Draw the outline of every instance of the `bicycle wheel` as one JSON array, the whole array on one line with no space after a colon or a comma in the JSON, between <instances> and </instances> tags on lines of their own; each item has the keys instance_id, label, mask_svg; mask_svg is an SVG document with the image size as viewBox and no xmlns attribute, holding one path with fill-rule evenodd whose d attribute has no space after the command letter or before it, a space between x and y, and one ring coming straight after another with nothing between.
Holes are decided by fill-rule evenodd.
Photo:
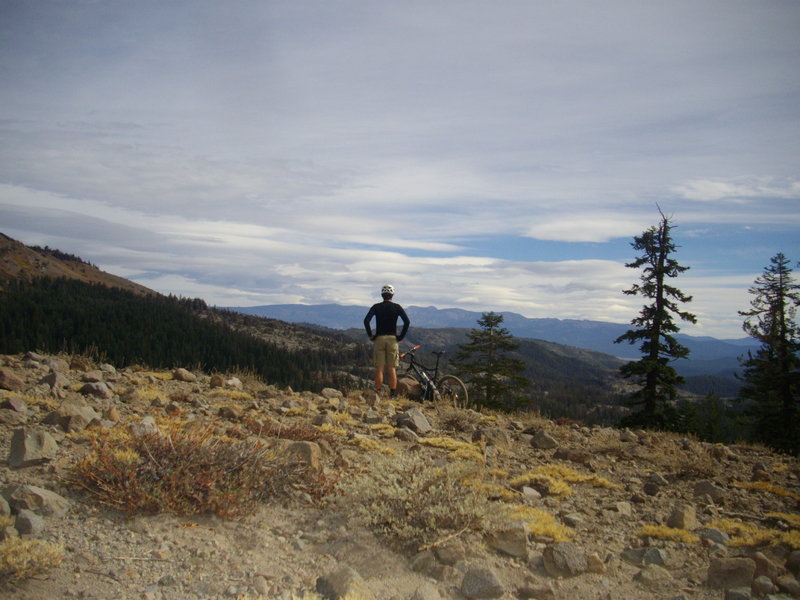
<instances>
[{"instance_id":1,"label":"bicycle wheel","mask_svg":"<svg viewBox=\"0 0 800 600\"><path fill-rule=\"evenodd\" d=\"M451 375L445 375L439 381L437 388L442 400L457 408L465 408L469 406L468 392L466 387L462 380L455 376Z\"/></svg>"}]
</instances>

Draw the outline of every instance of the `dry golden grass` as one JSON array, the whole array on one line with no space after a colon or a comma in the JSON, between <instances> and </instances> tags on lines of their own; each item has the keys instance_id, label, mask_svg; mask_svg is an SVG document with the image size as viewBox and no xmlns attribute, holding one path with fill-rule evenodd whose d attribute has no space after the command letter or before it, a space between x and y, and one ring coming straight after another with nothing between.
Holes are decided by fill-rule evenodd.
<instances>
[{"instance_id":1,"label":"dry golden grass","mask_svg":"<svg viewBox=\"0 0 800 600\"><path fill-rule=\"evenodd\" d=\"M41 574L60 565L64 555L64 550L63 546L49 542L33 539L10 538L0 543L0 578L10 581L27 579Z\"/></svg>"},{"instance_id":2,"label":"dry golden grass","mask_svg":"<svg viewBox=\"0 0 800 600\"><path fill-rule=\"evenodd\" d=\"M454 460L465 460L480 463L484 463L484 456L481 447L475 444L444 436L438 437L420 438L419 444L446 450L450 452L449 457Z\"/></svg>"},{"instance_id":3,"label":"dry golden grass","mask_svg":"<svg viewBox=\"0 0 800 600\"><path fill-rule=\"evenodd\" d=\"M746 482L734 481L731 485L742 489L755 490L780 496L790 498L796 501L800 501L800 494L785 489L772 483L760 481L752 482Z\"/></svg>"},{"instance_id":4,"label":"dry golden grass","mask_svg":"<svg viewBox=\"0 0 800 600\"><path fill-rule=\"evenodd\" d=\"M777 529L765 528L732 519L722 519L710 522L707 526L721 530L731 536L729 544L732 547L748 546L753 547L782 543L795 550L800 548L800 531L795 530L785 531Z\"/></svg>"},{"instance_id":5,"label":"dry golden grass","mask_svg":"<svg viewBox=\"0 0 800 600\"><path fill-rule=\"evenodd\" d=\"M649 537L657 539L693 544L699 542L699 537L684 529L673 528L661 525L645 525L637 531L635 535L642 537Z\"/></svg>"},{"instance_id":6,"label":"dry golden grass","mask_svg":"<svg viewBox=\"0 0 800 600\"><path fill-rule=\"evenodd\" d=\"M551 538L556 542L565 542L571 540L574 535L574 531L570 528L561 524L550 514L545 511L525 505L512 504L504 506L504 515L510 520L520 520L525 521L528 525L532 534L536 536L542 536Z\"/></svg>"}]
</instances>

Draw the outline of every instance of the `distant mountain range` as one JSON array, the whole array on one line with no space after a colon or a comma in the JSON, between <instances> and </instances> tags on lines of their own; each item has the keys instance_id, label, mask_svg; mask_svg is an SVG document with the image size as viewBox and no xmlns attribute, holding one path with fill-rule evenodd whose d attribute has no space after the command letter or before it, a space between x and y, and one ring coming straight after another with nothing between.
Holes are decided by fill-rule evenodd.
<instances>
[{"instance_id":1,"label":"distant mountain range","mask_svg":"<svg viewBox=\"0 0 800 600\"><path fill-rule=\"evenodd\" d=\"M600 352L625 359L634 359L639 357L637 347L626 344L615 344L614 340L632 327L628 324L583 320L547 318L529 318L513 312L501 312L504 318L503 324L515 337L537 339ZM751 338L722 340L710 337L698 337L679 334L675 337L691 351L689 359L675 362L676 369L685 376L700 375L710 375L730 377L739 370L739 357L757 349L759 344ZM361 328L368 307L331 304L315 305L284 304L247 307L229 307L233 311L296 323L306 323L337 329ZM475 328L483 313L453 308L441 309L434 307L407 306L406 310L412 323L412 327L433 328Z\"/></svg>"}]
</instances>

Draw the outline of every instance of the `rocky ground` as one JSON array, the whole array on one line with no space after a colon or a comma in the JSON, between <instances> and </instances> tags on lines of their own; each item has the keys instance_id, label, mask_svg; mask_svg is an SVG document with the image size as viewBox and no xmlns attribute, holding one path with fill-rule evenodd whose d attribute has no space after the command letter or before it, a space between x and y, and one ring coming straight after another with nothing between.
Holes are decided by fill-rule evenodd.
<instances>
[{"instance_id":1,"label":"rocky ground","mask_svg":"<svg viewBox=\"0 0 800 600\"><path fill-rule=\"evenodd\" d=\"M8 575L0 584L0 598L36 599L47 598L192 599L199 598L359 598L431 600L472 598L599 599L648 599L799 598L800 463L756 446L716 446L672 435L555 423L532 415L484 414L427 404L328 390L319 395L282 390L249 378L176 371L167 373L97 364L83 357L29 355L0 357L0 566L5 545L18 536L60 544L64 557L30 578ZM91 450L91 432L101 429L156 427L160 419L173 416L188 422L210 422L229 435L246 422L278 423L287 428L300 424L328 432L324 440L300 442L302 459L327 480L344 484L374 467L380 457L404 457L424 465L443 465L467 459L492 476L496 496L551 514L565 539L526 520L501 523L492 531L456 530L425 546L400 544L353 517L352 499L335 491L319 499L304 491L263 502L254 513L235 520L215 516L129 515L109 508L70 483L75 463ZM263 442L283 448L273 427Z\"/></svg>"}]
</instances>

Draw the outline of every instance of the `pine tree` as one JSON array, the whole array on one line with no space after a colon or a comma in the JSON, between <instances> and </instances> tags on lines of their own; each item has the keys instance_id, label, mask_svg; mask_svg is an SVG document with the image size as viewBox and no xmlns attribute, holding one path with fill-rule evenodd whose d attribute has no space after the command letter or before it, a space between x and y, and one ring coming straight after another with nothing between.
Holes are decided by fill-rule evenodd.
<instances>
[{"instance_id":1,"label":"pine tree","mask_svg":"<svg viewBox=\"0 0 800 600\"><path fill-rule=\"evenodd\" d=\"M673 258L676 248L671 235L672 223L659 209L661 220L658 226L652 226L641 235L634 237L633 248L643 253L625 267L642 269L641 282L624 291L627 295L640 295L652 301L644 305L638 317L630 322L638 328L629 330L618 338L615 343L626 341L631 344L640 342L641 359L627 363L619 369L623 377L634 380L641 387L631 395L631 406L642 406L642 411L633 414L624 420L623 424L676 430L679 426L673 404L676 396L677 386L684 381L669 363L680 358L687 358L689 349L678 343L673 334L680 331L672 316L677 315L680 319L694 323L697 319L693 314L680 310L678 303L690 302L692 298L668 283L668 278L673 278L686 271L689 267L682 266Z\"/></svg>"},{"instance_id":2,"label":"pine tree","mask_svg":"<svg viewBox=\"0 0 800 600\"><path fill-rule=\"evenodd\" d=\"M470 387L470 396L478 404L489 407L500 408L510 408L518 402L520 393L529 383L520 373L525 369L524 361L507 355L519 347L508 330L502 327L503 316L493 312L483 313L478 321L479 329L472 329L467 335L469 342L460 346L455 358L455 369Z\"/></svg>"},{"instance_id":3,"label":"pine tree","mask_svg":"<svg viewBox=\"0 0 800 600\"><path fill-rule=\"evenodd\" d=\"M753 419L753 435L755 439L777 448L796 454L800 453L800 427L797 420L800 415L800 360L797 355L800 348L800 333L795 318L797 308L800 303L800 286L794 281L788 259L780 252L770 259L770 264L749 290L754 297L751 301L751 310L738 312L746 318L742 326L747 334L761 342L761 347L742 362L745 384L740 392L740 398L753 402L748 412Z\"/></svg>"}]
</instances>

